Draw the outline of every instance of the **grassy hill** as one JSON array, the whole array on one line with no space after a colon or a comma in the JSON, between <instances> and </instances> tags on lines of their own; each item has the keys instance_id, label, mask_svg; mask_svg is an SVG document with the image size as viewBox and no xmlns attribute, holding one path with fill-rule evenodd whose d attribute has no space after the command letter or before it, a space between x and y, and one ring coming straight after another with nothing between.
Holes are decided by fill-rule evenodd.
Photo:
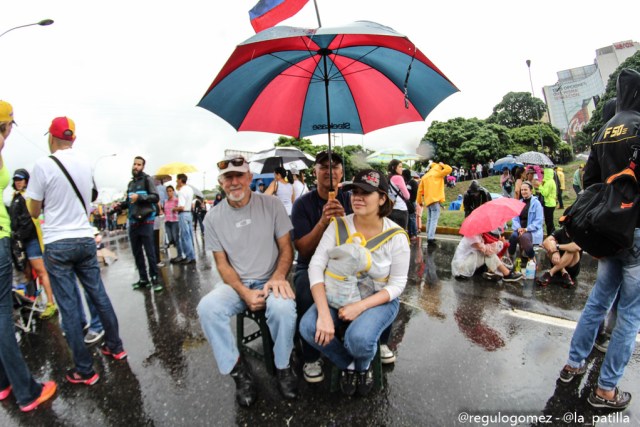
<instances>
[{"instance_id":1,"label":"grassy hill","mask_svg":"<svg viewBox=\"0 0 640 427\"><path fill-rule=\"evenodd\" d=\"M460 182L453 188L446 187L445 192L445 207L442 211L439 221L439 226L453 227L459 228L464 218L464 211L460 210L456 211L452 211L448 210L450 202L456 200L459 194L464 194L470 186L471 180ZM565 189L563 192L563 200L565 208L571 205L576 199L576 195L572 188L573 176L575 171L584 160L578 160L565 165L558 165L562 168L565 175ZM496 175L478 180L482 186L486 188L492 193L502 193L500 185L500 176ZM557 226L559 217L563 214L564 209L556 209L554 213L555 220ZM425 224L426 214L423 214L423 224Z\"/></svg>"}]
</instances>

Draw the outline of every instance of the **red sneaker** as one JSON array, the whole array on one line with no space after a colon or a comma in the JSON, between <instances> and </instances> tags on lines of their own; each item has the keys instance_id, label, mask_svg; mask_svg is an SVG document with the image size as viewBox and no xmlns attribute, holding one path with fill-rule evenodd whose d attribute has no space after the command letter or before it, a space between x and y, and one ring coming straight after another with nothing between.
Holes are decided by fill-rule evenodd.
<instances>
[{"instance_id":1,"label":"red sneaker","mask_svg":"<svg viewBox=\"0 0 640 427\"><path fill-rule=\"evenodd\" d=\"M68 381L74 384L79 384L92 385L96 384L99 380L99 375L93 371L88 374L82 374L75 370L76 369L72 369L67 371L66 376L65 376Z\"/></svg>"},{"instance_id":2,"label":"red sneaker","mask_svg":"<svg viewBox=\"0 0 640 427\"><path fill-rule=\"evenodd\" d=\"M101 347L101 352L105 355L109 356L115 359L116 360L123 360L127 358L127 354L125 350L124 349L117 353L112 352L105 344Z\"/></svg>"},{"instance_id":3,"label":"red sneaker","mask_svg":"<svg viewBox=\"0 0 640 427\"><path fill-rule=\"evenodd\" d=\"M11 393L12 389L11 385L8 386L8 387L2 390L0 390L0 401L5 399L8 398Z\"/></svg>"},{"instance_id":4,"label":"red sneaker","mask_svg":"<svg viewBox=\"0 0 640 427\"><path fill-rule=\"evenodd\" d=\"M55 381L49 381L44 383L42 388L41 395L34 401L28 405L20 406L20 410L23 412L27 412L31 411L35 409L42 403L48 400L55 394L57 387Z\"/></svg>"}]
</instances>

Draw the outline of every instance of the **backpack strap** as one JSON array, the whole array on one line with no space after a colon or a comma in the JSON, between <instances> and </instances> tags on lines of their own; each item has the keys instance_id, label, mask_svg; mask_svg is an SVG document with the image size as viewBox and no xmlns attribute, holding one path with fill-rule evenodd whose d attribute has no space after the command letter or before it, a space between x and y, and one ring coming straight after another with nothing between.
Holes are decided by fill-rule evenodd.
<instances>
[{"instance_id":1,"label":"backpack strap","mask_svg":"<svg viewBox=\"0 0 640 427\"><path fill-rule=\"evenodd\" d=\"M376 250L396 235L399 234L404 234L410 243L410 240L406 231L399 227L393 227L387 230L386 230L374 237L367 241L365 247L372 252Z\"/></svg>"},{"instance_id":2,"label":"backpack strap","mask_svg":"<svg viewBox=\"0 0 640 427\"><path fill-rule=\"evenodd\" d=\"M344 243L346 243L349 238L351 234L349 230L348 226L344 217L334 217L330 220L336 222L336 245L339 246Z\"/></svg>"}]
</instances>

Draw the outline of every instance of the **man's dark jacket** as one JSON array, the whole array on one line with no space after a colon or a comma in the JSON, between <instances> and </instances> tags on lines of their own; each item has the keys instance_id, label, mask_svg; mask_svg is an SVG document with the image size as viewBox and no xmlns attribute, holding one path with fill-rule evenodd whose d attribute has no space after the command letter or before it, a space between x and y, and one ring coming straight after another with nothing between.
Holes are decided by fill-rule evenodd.
<instances>
[{"instance_id":1,"label":"man's dark jacket","mask_svg":"<svg viewBox=\"0 0 640 427\"><path fill-rule=\"evenodd\" d=\"M465 193L463 197L463 204L466 217L475 209L488 201L493 200L488 190L480 185L475 179L470 185L469 189Z\"/></svg>"},{"instance_id":2,"label":"man's dark jacket","mask_svg":"<svg viewBox=\"0 0 640 427\"><path fill-rule=\"evenodd\" d=\"M151 205L154 209L149 216L144 219L144 222L151 222L155 219L157 206L159 199L159 194L158 194L152 177L143 172L141 172L138 176L134 176L128 185L127 194L127 198L129 213L129 221L133 223L140 222L135 219L136 212L144 206ZM129 202L129 195L133 193L138 193L138 200L134 203Z\"/></svg>"}]
</instances>

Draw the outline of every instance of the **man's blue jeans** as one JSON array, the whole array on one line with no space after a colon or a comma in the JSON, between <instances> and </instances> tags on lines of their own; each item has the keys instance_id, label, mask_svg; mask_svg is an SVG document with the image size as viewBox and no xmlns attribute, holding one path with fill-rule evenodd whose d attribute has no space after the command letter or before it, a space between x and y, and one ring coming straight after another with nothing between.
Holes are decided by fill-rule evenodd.
<instances>
[{"instance_id":1,"label":"man's blue jeans","mask_svg":"<svg viewBox=\"0 0 640 427\"><path fill-rule=\"evenodd\" d=\"M397 298L382 305L370 308L361 313L352 323L341 321L338 316L338 310L330 307L330 311L336 332L346 326L343 341L336 337L326 346L322 346L315 341L316 325L318 317L317 307L314 303L304 315L300 322L300 332L302 336L309 344L328 357L339 369L346 370L353 361L357 372L363 372L367 370L377 351L378 342L384 330L390 326L397 315L399 310L399 301Z\"/></svg>"},{"instance_id":2,"label":"man's blue jeans","mask_svg":"<svg viewBox=\"0 0 640 427\"><path fill-rule=\"evenodd\" d=\"M153 223L135 224L130 223L129 230L129 236L133 255L139 275L139 281L148 282L147 271L145 261L145 253L149 268L149 274L153 277L158 277L158 271L155 247L154 236Z\"/></svg>"},{"instance_id":3,"label":"man's blue jeans","mask_svg":"<svg viewBox=\"0 0 640 427\"><path fill-rule=\"evenodd\" d=\"M440 214L440 204L438 201L427 206L428 211L427 226L427 239L431 240L435 239L436 229L437 229L438 221Z\"/></svg>"},{"instance_id":4,"label":"man's blue jeans","mask_svg":"<svg viewBox=\"0 0 640 427\"><path fill-rule=\"evenodd\" d=\"M198 305L197 310L202 328L212 348L220 373L224 375L229 374L233 369L239 357L239 353L236 343L236 338L231 328L230 318L246 310L247 306L234 289L221 281L210 293L203 297ZM286 369L289 365L293 344L296 322L296 300L277 297L270 293L266 300L266 308L265 315L270 332L274 342L274 361L277 369ZM259 281L244 281L245 286L251 289L262 289L266 281L262 280Z\"/></svg>"},{"instance_id":5,"label":"man's blue jeans","mask_svg":"<svg viewBox=\"0 0 640 427\"><path fill-rule=\"evenodd\" d=\"M192 215L190 211L188 211L179 213L180 235L180 249L184 252L180 255L188 260L192 260L195 259L193 240L192 226Z\"/></svg>"},{"instance_id":6,"label":"man's blue jeans","mask_svg":"<svg viewBox=\"0 0 640 427\"><path fill-rule=\"evenodd\" d=\"M95 241L89 237L64 239L45 245L44 259L46 268L49 273L52 289L62 317L64 319L63 326L67 340L72 352L77 371L83 374L90 374L93 370L93 362L91 354L85 345L81 319L82 315L78 312L80 294L77 289L77 279L82 284L87 296L95 306L101 322L105 330L105 342L107 346L114 354L123 350L122 343L119 335L117 318L103 284L97 259Z\"/></svg>"},{"instance_id":7,"label":"man's blue jeans","mask_svg":"<svg viewBox=\"0 0 640 427\"><path fill-rule=\"evenodd\" d=\"M1 238L0 243L0 391L11 385L15 397L19 405L26 405L32 402L40 396L43 386L34 380L26 363L16 340L13 313L12 281L13 275L9 238Z\"/></svg>"},{"instance_id":8,"label":"man's blue jeans","mask_svg":"<svg viewBox=\"0 0 640 427\"><path fill-rule=\"evenodd\" d=\"M617 319L600 372L598 386L604 390L612 390L616 387L633 352L635 345L635 341L640 325L640 229L636 228L634 235L634 244L632 248L614 256L602 258L598 261L597 278L578 323L572 339L567 364L575 368L582 366L593 347L600 324L606 315L619 292L620 298L618 305Z\"/></svg>"}]
</instances>

